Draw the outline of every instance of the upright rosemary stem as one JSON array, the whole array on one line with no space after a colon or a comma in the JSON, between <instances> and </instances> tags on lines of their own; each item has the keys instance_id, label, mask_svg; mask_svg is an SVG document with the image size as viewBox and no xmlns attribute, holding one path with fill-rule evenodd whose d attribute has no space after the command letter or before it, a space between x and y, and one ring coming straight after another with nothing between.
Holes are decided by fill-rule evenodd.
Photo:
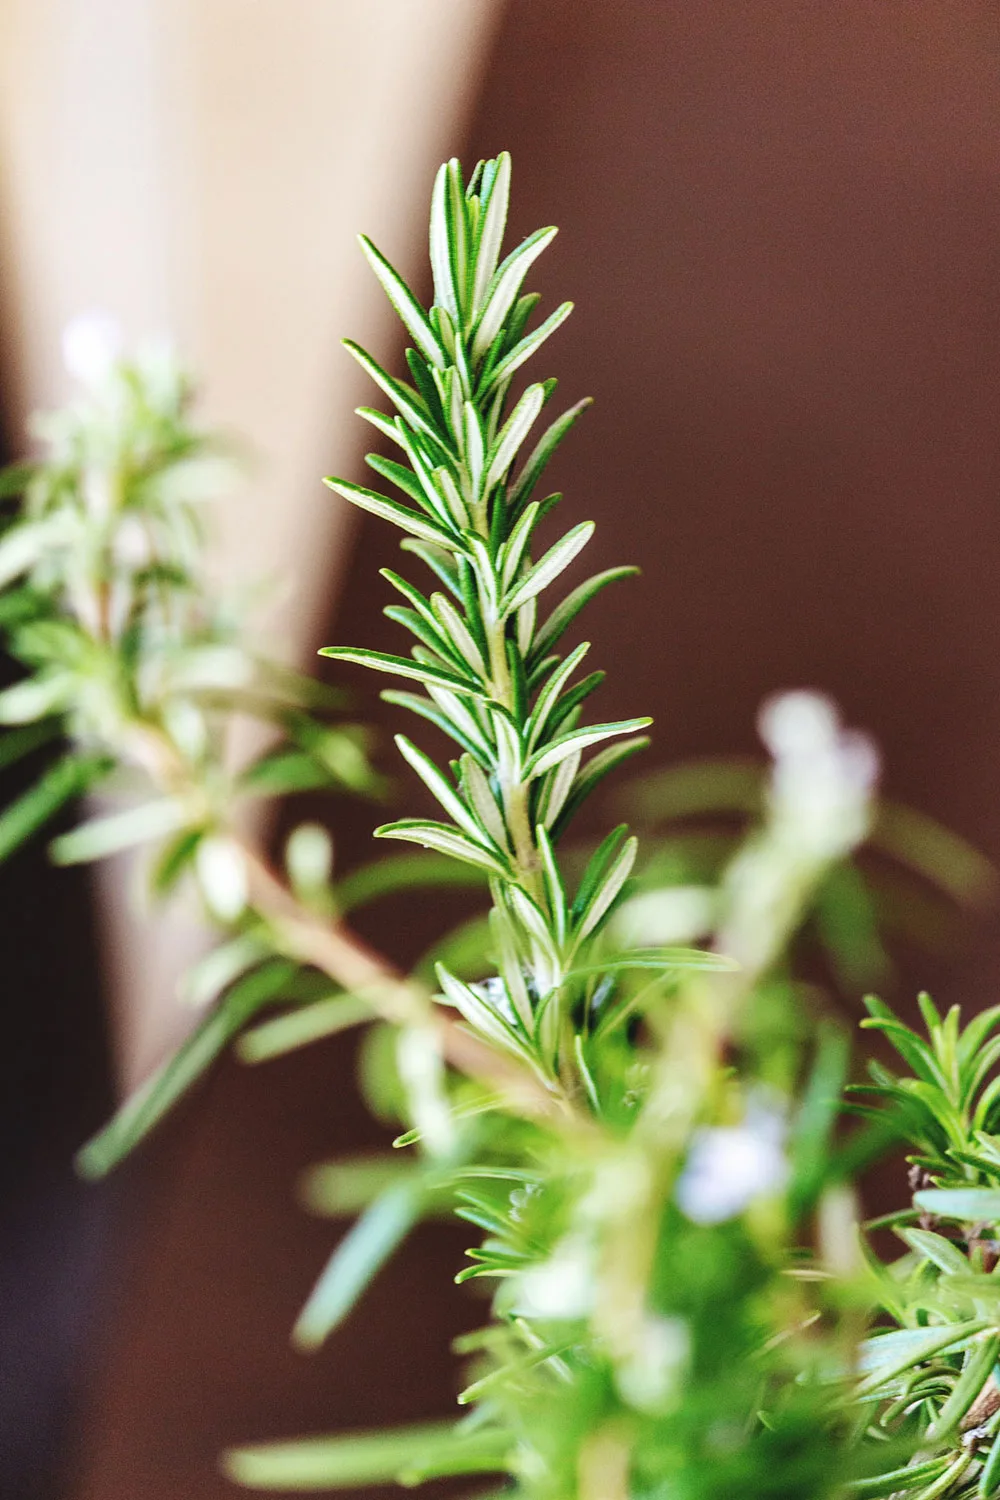
<instances>
[{"instance_id":1,"label":"upright rosemary stem","mask_svg":"<svg viewBox=\"0 0 1000 1500\"><path fill-rule=\"evenodd\" d=\"M369 454L370 467L403 495L403 500L334 477L327 481L338 494L406 532L407 544L443 585L429 594L387 568L383 574L406 602L385 611L417 639L410 658L350 647L328 647L324 653L424 685L426 697L392 691L387 696L447 733L461 748L461 759L442 769L404 735L396 740L403 755L431 792L448 819L402 818L378 828L377 837L402 839L467 862L490 876L493 895L492 925L499 973L472 985L437 965L444 1000L503 1050L528 1058L537 1076L572 1097L583 1079L592 1106L597 1092L581 1059L589 1037L575 1032L563 1003L568 953L581 968L630 874L636 844L619 828L600 846L573 894L565 886L554 850L570 818L609 770L644 743L645 718L590 724L580 722L584 703L604 674L573 680L588 647L559 655L559 641L580 610L602 587L634 570L613 568L597 574L536 616L542 594L562 576L591 538L592 523L578 523L538 556L534 533L559 496L533 497L546 466L587 402L563 412L524 449L557 384L536 380L516 395L512 381L572 310L566 302L535 328L528 327L538 297L523 290L526 273L556 232L542 228L501 260L511 170L507 155L479 165L466 185L457 160L442 167L433 193L430 244L435 293L425 310L379 250L363 237L361 245L412 340L406 358L413 383L397 380L354 343L347 345L395 409L395 416L365 407L360 411L408 460ZM577 986L572 1004L584 1009L588 999ZM584 753L617 739L586 762Z\"/></svg>"},{"instance_id":2,"label":"upright rosemary stem","mask_svg":"<svg viewBox=\"0 0 1000 1500\"><path fill-rule=\"evenodd\" d=\"M532 830L529 809L528 788L521 779L520 767L508 765L502 743L498 749L498 775L505 814L521 882L535 900L543 900L538 854ZM491 679L496 701L511 712L515 712L515 696L506 650L505 630L502 621L488 627Z\"/></svg>"}]
</instances>

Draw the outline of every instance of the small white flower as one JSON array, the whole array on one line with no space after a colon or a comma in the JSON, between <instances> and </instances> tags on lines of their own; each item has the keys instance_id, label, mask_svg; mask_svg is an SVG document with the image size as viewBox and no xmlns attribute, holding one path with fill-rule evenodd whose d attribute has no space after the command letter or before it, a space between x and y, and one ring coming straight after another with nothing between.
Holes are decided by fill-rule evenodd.
<instances>
[{"instance_id":1,"label":"small white flower","mask_svg":"<svg viewBox=\"0 0 1000 1500\"><path fill-rule=\"evenodd\" d=\"M879 756L873 741L859 732L843 730L835 705L822 694L801 690L773 696L764 703L758 719L758 732L774 759L770 797L775 823L802 854L824 862L842 856L864 837L869 823L872 793L879 773Z\"/></svg>"},{"instance_id":2,"label":"small white flower","mask_svg":"<svg viewBox=\"0 0 1000 1500\"><path fill-rule=\"evenodd\" d=\"M743 1124L733 1127L708 1127L695 1132L686 1164L677 1185L676 1200L682 1212L695 1223L706 1225L717 1224L738 1216L758 1197L780 1191L788 1179L789 1166L783 1147L785 1124L781 1116L771 1110L756 1108L749 1111Z\"/></svg>"},{"instance_id":3,"label":"small white flower","mask_svg":"<svg viewBox=\"0 0 1000 1500\"><path fill-rule=\"evenodd\" d=\"M106 311L95 309L77 315L65 326L62 336L62 351L65 368L79 382L89 388L97 387L106 379L121 355L123 344L121 327L116 319Z\"/></svg>"}]
</instances>

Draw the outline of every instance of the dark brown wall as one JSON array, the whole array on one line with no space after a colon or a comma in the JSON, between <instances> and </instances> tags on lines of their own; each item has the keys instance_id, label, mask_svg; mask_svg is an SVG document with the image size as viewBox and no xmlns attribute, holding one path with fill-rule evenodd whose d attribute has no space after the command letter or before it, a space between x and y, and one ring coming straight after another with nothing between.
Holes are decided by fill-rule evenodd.
<instances>
[{"instance_id":1,"label":"dark brown wall","mask_svg":"<svg viewBox=\"0 0 1000 1500\"><path fill-rule=\"evenodd\" d=\"M940 816L1000 858L1000 662L995 597L1000 561L996 444L999 32L993 4L938 0L762 0L690 4L512 0L467 156L513 150L517 231L556 221L563 230L537 278L549 301L572 295L579 310L545 356L569 400L592 393L598 404L558 462L567 515L598 520L593 566L640 559L644 578L593 606L588 629L600 662L614 670L601 704L608 714L654 712L658 759L751 747L755 705L772 688L810 683L828 688L885 746L890 791ZM156 1201L130 1267L94 1403L81 1495L88 1500L205 1500L231 1492L213 1475L212 1456L222 1442L353 1422L390 1411L415 1415L446 1401L445 1328L472 1314L440 1299L455 1249L426 1242L316 1364L289 1354L282 1335L330 1243L330 1230L300 1216L289 1193L296 1166L363 1138L344 1063L327 1049L255 1075L226 1066L132 1171L151 1177ZM396 555L389 538L367 522L330 638L398 650L397 632L378 613L389 596L373 569ZM997 975L991 938L964 969L974 1001L991 992ZM369 816L353 814L339 826L342 857L367 857ZM419 935L383 920L379 938L410 952Z\"/></svg>"}]
</instances>

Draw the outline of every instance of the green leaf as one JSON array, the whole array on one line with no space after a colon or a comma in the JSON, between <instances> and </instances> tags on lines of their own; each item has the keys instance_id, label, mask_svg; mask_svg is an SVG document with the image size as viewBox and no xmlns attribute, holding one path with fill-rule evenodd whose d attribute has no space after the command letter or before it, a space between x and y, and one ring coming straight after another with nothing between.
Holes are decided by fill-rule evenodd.
<instances>
[{"instance_id":1,"label":"green leaf","mask_svg":"<svg viewBox=\"0 0 1000 1500\"><path fill-rule=\"evenodd\" d=\"M976 1059L990 1033L1000 1022L1000 1004L985 1010L975 1017L963 1031L959 1044L958 1052L960 1064L965 1068Z\"/></svg>"},{"instance_id":2,"label":"green leaf","mask_svg":"<svg viewBox=\"0 0 1000 1500\"><path fill-rule=\"evenodd\" d=\"M544 387L540 384L533 384L525 390L500 434L489 456L489 463L483 488L484 494L488 494L506 475L528 433L541 411L545 401Z\"/></svg>"},{"instance_id":3,"label":"green leaf","mask_svg":"<svg viewBox=\"0 0 1000 1500\"><path fill-rule=\"evenodd\" d=\"M556 644L578 613L608 584L627 577L637 576L641 570L633 566L623 566L606 570L584 581L562 601L535 634L531 655L531 666L535 665Z\"/></svg>"},{"instance_id":4,"label":"green leaf","mask_svg":"<svg viewBox=\"0 0 1000 1500\"><path fill-rule=\"evenodd\" d=\"M510 153L503 152L496 158L496 168L488 194L483 201L483 212L475 242L475 271L472 290L471 313L474 318L478 318L485 304L489 287L497 267L507 220L511 169Z\"/></svg>"},{"instance_id":5,"label":"green leaf","mask_svg":"<svg viewBox=\"0 0 1000 1500\"><path fill-rule=\"evenodd\" d=\"M385 857L355 869L335 887L334 893L338 909L345 914L382 896L405 890L431 889L448 886L464 889L481 889L483 884L483 874L446 857L427 852Z\"/></svg>"},{"instance_id":6,"label":"green leaf","mask_svg":"<svg viewBox=\"0 0 1000 1500\"><path fill-rule=\"evenodd\" d=\"M374 1013L370 1004L362 995L334 995L265 1022L244 1034L237 1044L237 1053L241 1060L249 1064L258 1064L372 1020Z\"/></svg>"},{"instance_id":7,"label":"green leaf","mask_svg":"<svg viewBox=\"0 0 1000 1500\"><path fill-rule=\"evenodd\" d=\"M559 737L530 757L524 768L523 777L525 781L535 778L554 767L569 754L586 749L610 737L630 734L651 724L652 720L648 716L632 719L589 726L572 731Z\"/></svg>"},{"instance_id":8,"label":"green leaf","mask_svg":"<svg viewBox=\"0 0 1000 1500\"><path fill-rule=\"evenodd\" d=\"M977 1334L990 1327L989 1319L982 1319L971 1322L951 1324L945 1327L894 1330L871 1337L862 1344L859 1359L861 1369L868 1372L855 1391L858 1399L864 1399L920 1363L944 1353L958 1350Z\"/></svg>"},{"instance_id":9,"label":"green leaf","mask_svg":"<svg viewBox=\"0 0 1000 1500\"><path fill-rule=\"evenodd\" d=\"M376 1274L392 1255L419 1219L423 1200L422 1188L417 1184L404 1181L391 1187L377 1198L342 1239L323 1271L297 1320L292 1333L293 1343L301 1350L315 1350L346 1317Z\"/></svg>"},{"instance_id":10,"label":"green leaf","mask_svg":"<svg viewBox=\"0 0 1000 1500\"><path fill-rule=\"evenodd\" d=\"M406 421L419 431L428 435L435 443L440 444L441 440L433 425L422 408L421 399L416 391L391 377L378 365L366 351L349 339L344 339L343 344L371 378L389 397Z\"/></svg>"},{"instance_id":11,"label":"green leaf","mask_svg":"<svg viewBox=\"0 0 1000 1500\"><path fill-rule=\"evenodd\" d=\"M897 1020L875 1016L863 1019L860 1023L861 1028L879 1030L885 1035L915 1074L947 1093L949 1086L929 1046L913 1031Z\"/></svg>"},{"instance_id":12,"label":"green leaf","mask_svg":"<svg viewBox=\"0 0 1000 1500\"><path fill-rule=\"evenodd\" d=\"M578 726L580 708L583 702L605 682L607 674L602 670L597 670L586 677L559 698L553 709L549 719L549 732L554 734L565 726L564 733Z\"/></svg>"},{"instance_id":13,"label":"green leaf","mask_svg":"<svg viewBox=\"0 0 1000 1500\"><path fill-rule=\"evenodd\" d=\"M49 852L55 863L65 865L93 861L141 843L168 836L184 826L188 816L187 808L176 798L166 797L105 816L96 818L54 841Z\"/></svg>"},{"instance_id":14,"label":"green leaf","mask_svg":"<svg viewBox=\"0 0 1000 1500\"><path fill-rule=\"evenodd\" d=\"M847 1488L855 1500L877 1500L882 1497L916 1488L941 1476L949 1467L952 1461L950 1454L919 1464L893 1469L871 1477L850 1482Z\"/></svg>"},{"instance_id":15,"label":"green leaf","mask_svg":"<svg viewBox=\"0 0 1000 1500\"><path fill-rule=\"evenodd\" d=\"M633 970L649 970L666 973L676 971L737 972L740 965L724 955L705 950L677 947L635 949L626 953L613 955L593 963L573 967L563 978L567 980L597 975L606 975Z\"/></svg>"},{"instance_id":16,"label":"green leaf","mask_svg":"<svg viewBox=\"0 0 1000 1500\"><path fill-rule=\"evenodd\" d=\"M428 499L427 495L415 474L404 466L379 454L370 453L365 455L365 463L382 478L394 484L418 504L422 507L426 507Z\"/></svg>"},{"instance_id":17,"label":"green leaf","mask_svg":"<svg viewBox=\"0 0 1000 1500\"><path fill-rule=\"evenodd\" d=\"M0 861L5 860L36 831L43 826L70 800L92 787L111 768L107 759L95 757L82 760L70 754L47 769L36 783L0 812ZM2 747L12 736L0 741Z\"/></svg>"},{"instance_id":18,"label":"green leaf","mask_svg":"<svg viewBox=\"0 0 1000 1500\"><path fill-rule=\"evenodd\" d=\"M534 501L525 509L512 530L498 557L498 565L501 570L501 586L504 592L510 589L518 574L526 549L539 516L539 506Z\"/></svg>"},{"instance_id":19,"label":"green leaf","mask_svg":"<svg viewBox=\"0 0 1000 1500\"><path fill-rule=\"evenodd\" d=\"M482 843L483 831L476 819L454 789L450 786L431 760L403 735L395 735L395 742L400 752L456 824L473 840Z\"/></svg>"},{"instance_id":20,"label":"green leaf","mask_svg":"<svg viewBox=\"0 0 1000 1500\"><path fill-rule=\"evenodd\" d=\"M910 808L884 803L879 806L877 821L871 837L874 845L886 851L961 903L981 902L996 892L997 871L985 857L970 844L926 815Z\"/></svg>"},{"instance_id":21,"label":"green leaf","mask_svg":"<svg viewBox=\"0 0 1000 1500\"><path fill-rule=\"evenodd\" d=\"M389 690L380 694L383 701L403 707L432 723L443 732L454 740L465 750L481 761L488 755L485 743L479 738L474 739L447 714L435 704L414 694Z\"/></svg>"},{"instance_id":22,"label":"green leaf","mask_svg":"<svg viewBox=\"0 0 1000 1500\"><path fill-rule=\"evenodd\" d=\"M631 756L648 747L651 742L648 736L637 736L617 745L609 747L594 757L578 774L561 811L551 825L554 838L558 838L573 815L587 796L591 794L605 777Z\"/></svg>"},{"instance_id":23,"label":"green leaf","mask_svg":"<svg viewBox=\"0 0 1000 1500\"><path fill-rule=\"evenodd\" d=\"M541 856L546 898L552 919L556 944L560 946L564 943L567 932L568 905L565 887L549 837L544 826L540 824L536 829L536 841Z\"/></svg>"},{"instance_id":24,"label":"green leaf","mask_svg":"<svg viewBox=\"0 0 1000 1500\"><path fill-rule=\"evenodd\" d=\"M1000 1349L1000 1333L993 1330L973 1340L968 1349L963 1369L950 1394L927 1432L927 1441L938 1442L953 1434L983 1390L994 1369Z\"/></svg>"},{"instance_id":25,"label":"green leaf","mask_svg":"<svg viewBox=\"0 0 1000 1500\"><path fill-rule=\"evenodd\" d=\"M979 1500L992 1500L1000 1486L1000 1433L993 1440L990 1450L983 1465L976 1491Z\"/></svg>"},{"instance_id":26,"label":"green leaf","mask_svg":"<svg viewBox=\"0 0 1000 1500\"><path fill-rule=\"evenodd\" d=\"M37 749L55 739L60 734L60 726L57 720L51 719L11 729L0 736L0 769L13 765Z\"/></svg>"},{"instance_id":27,"label":"green leaf","mask_svg":"<svg viewBox=\"0 0 1000 1500\"><path fill-rule=\"evenodd\" d=\"M375 838L393 838L416 843L476 866L493 874L506 878L510 874L505 865L488 849L478 842L466 837L448 825L417 819L403 819L377 828L374 833Z\"/></svg>"},{"instance_id":28,"label":"green leaf","mask_svg":"<svg viewBox=\"0 0 1000 1500\"><path fill-rule=\"evenodd\" d=\"M363 233L359 238L362 249L394 308L419 349L433 365L443 369L445 362L444 353L434 333L423 309L406 284L388 261Z\"/></svg>"},{"instance_id":29,"label":"green leaf","mask_svg":"<svg viewBox=\"0 0 1000 1500\"><path fill-rule=\"evenodd\" d=\"M431 625L423 615L414 610L399 606L388 606L382 611L387 618L409 630L432 654L435 663L440 661L446 670L451 668L462 674L467 670L468 664L452 646L436 621Z\"/></svg>"},{"instance_id":30,"label":"green leaf","mask_svg":"<svg viewBox=\"0 0 1000 1500\"><path fill-rule=\"evenodd\" d=\"M581 754L577 751L563 761L543 778L537 802L537 816L548 831L555 827L579 770Z\"/></svg>"},{"instance_id":31,"label":"green leaf","mask_svg":"<svg viewBox=\"0 0 1000 1500\"><path fill-rule=\"evenodd\" d=\"M436 176L432 194L430 216L429 245L436 303L445 308L456 325L460 320L460 309L453 257L449 203L449 175L448 164L442 164Z\"/></svg>"},{"instance_id":32,"label":"green leaf","mask_svg":"<svg viewBox=\"0 0 1000 1500\"><path fill-rule=\"evenodd\" d=\"M482 312L477 322L472 344L472 360L477 364L487 352L501 329L517 298L526 275L531 266L549 245L557 233L557 228L551 226L536 231L508 255L492 279Z\"/></svg>"},{"instance_id":33,"label":"green leaf","mask_svg":"<svg viewBox=\"0 0 1000 1500\"><path fill-rule=\"evenodd\" d=\"M515 515L528 500L535 486L561 442L582 414L592 404L592 398L584 398L564 413L549 426L528 458L515 484L510 491L508 503Z\"/></svg>"},{"instance_id":34,"label":"green leaf","mask_svg":"<svg viewBox=\"0 0 1000 1500\"><path fill-rule=\"evenodd\" d=\"M922 1210L937 1217L967 1222L983 1221L1000 1223L1000 1189L971 1188L934 1188L921 1190L914 1194L914 1203Z\"/></svg>"},{"instance_id":35,"label":"green leaf","mask_svg":"<svg viewBox=\"0 0 1000 1500\"><path fill-rule=\"evenodd\" d=\"M65 710L72 700L74 689L74 680L69 674L60 672L36 676L16 683L0 692L0 724L25 725Z\"/></svg>"},{"instance_id":36,"label":"green leaf","mask_svg":"<svg viewBox=\"0 0 1000 1500\"><path fill-rule=\"evenodd\" d=\"M516 611L550 585L570 564L591 539L595 528L593 522L584 522L573 528L554 544L514 587L503 602L502 613L506 616Z\"/></svg>"},{"instance_id":37,"label":"green leaf","mask_svg":"<svg viewBox=\"0 0 1000 1500\"><path fill-rule=\"evenodd\" d=\"M509 834L499 805L485 773L474 756L467 755L462 758L461 767L462 782L469 805L474 811L477 822L495 846L507 856L509 852Z\"/></svg>"},{"instance_id":38,"label":"green leaf","mask_svg":"<svg viewBox=\"0 0 1000 1500\"><path fill-rule=\"evenodd\" d=\"M222 991L230 987L239 977L268 956L269 948L262 938L252 933L241 933L234 938L213 948L184 974L179 986L180 997L189 1005L200 1008L210 1005Z\"/></svg>"},{"instance_id":39,"label":"green leaf","mask_svg":"<svg viewBox=\"0 0 1000 1500\"><path fill-rule=\"evenodd\" d=\"M540 325L517 344L490 373L478 394L481 399L485 399L489 392L509 379L565 321L573 310L574 303L566 301Z\"/></svg>"},{"instance_id":40,"label":"green leaf","mask_svg":"<svg viewBox=\"0 0 1000 1500\"><path fill-rule=\"evenodd\" d=\"M22 462L6 466L0 470L0 499L16 498L22 495L30 482L38 472L40 466L34 463Z\"/></svg>"},{"instance_id":41,"label":"green leaf","mask_svg":"<svg viewBox=\"0 0 1000 1500\"><path fill-rule=\"evenodd\" d=\"M310 1212L322 1217L337 1218L354 1217L390 1188L401 1185L415 1185L423 1172L423 1166L412 1158L395 1154L367 1154L310 1167L303 1176L298 1197Z\"/></svg>"},{"instance_id":42,"label":"green leaf","mask_svg":"<svg viewBox=\"0 0 1000 1500\"><path fill-rule=\"evenodd\" d=\"M478 678L487 675L487 665L482 651L465 622L449 599L443 593L437 592L432 596L431 603L440 628L454 653L458 655L473 676Z\"/></svg>"},{"instance_id":43,"label":"green leaf","mask_svg":"<svg viewBox=\"0 0 1000 1500\"><path fill-rule=\"evenodd\" d=\"M900 1227L897 1232L907 1245L921 1256L934 1264L946 1275L969 1275L971 1270L969 1260L956 1248L952 1242L935 1233L915 1228Z\"/></svg>"},{"instance_id":44,"label":"green leaf","mask_svg":"<svg viewBox=\"0 0 1000 1500\"><path fill-rule=\"evenodd\" d=\"M453 975L439 962L434 967L440 987L447 1002L457 1009L469 1025L502 1048L522 1057L525 1052L523 1042L512 1023L484 998L481 993Z\"/></svg>"},{"instance_id":45,"label":"green leaf","mask_svg":"<svg viewBox=\"0 0 1000 1500\"><path fill-rule=\"evenodd\" d=\"M539 694L526 728L526 739L529 752L534 750L545 733L549 718L558 697L565 685L583 660L590 648L590 642L584 642L577 646L552 675Z\"/></svg>"},{"instance_id":46,"label":"green leaf","mask_svg":"<svg viewBox=\"0 0 1000 1500\"><path fill-rule=\"evenodd\" d=\"M362 648L334 647L320 648L318 654L336 660L351 662L377 670L445 688L455 693L481 699L486 696L482 687L470 681L441 669L407 658L399 657Z\"/></svg>"},{"instance_id":47,"label":"green leaf","mask_svg":"<svg viewBox=\"0 0 1000 1500\"><path fill-rule=\"evenodd\" d=\"M298 966L289 961L273 960L234 986L217 1009L211 1012L179 1049L124 1103L109 1124L82 1149L77 1158L77 1168L85 1178L98 1179L127 1156L217 1058L255 1011L281 993L294 979Z\"/></svg>"},{"instance_id":48,"label":"green leaf","mask_svg":"<svg viewBox=\"0 0 1000 1500\"><path fill-rule=\"evenodd\" d=\"M396 525L414 537L440 547L453 548L457 545L456 540L442 527L400 504L365 488L333 477L326 477L323 483L354 505Z\"/></svg>"},{"instance_id":49,"label":"green leaf","mask_svg":"<svg viewBox=\"0 0 1000 1500\"><path fill-rule=\"evenodd\" d=\"M759 818L763 810L765 786L765 768L758 762L742 757L718 757L691 761L653 772L629 783L623 798L636 816L649 823L688 817L729 813Z\"/></svg>"},{"instance_id":50,"label":"green leaf","mask_svg":"<svg viewBox=\"0 0 1000 1500\"><path fill-rule=\"evenodd\" d=\"M830 1176L831 1141L840 1112L842 1090L847 1077L850 1058L850 1042L841 1027L823 1022L818 1029L815 1057L794 1122L791 1141L792 1177L790 1196L793 1212L797 1215L812 1207Z\"/></svg>"},{"instance_id":51,"label":"green leaf","mask_svg":"<svg viewBox=\"0 0 1000 1500\"><path fill-rule=\"evenodd\" d=\"M433 1464L438 1458L450 1464L465 1464L457 1472L503 1471L514 1440L495 1429L460 1430L452 1423L435 1423L395 1429L282 1442L230 1450L224 1457L225 1474L237 1483L261 1490L312 1490L367 1487L384 1481L393 1481L407 1466Z\"/></svg>"},{"instance_id":52,"label":"green leaf","mask_svg":"<svg viewBox=\"0 0 1000 1500\"><path fill-rule=\"evenodd\" d=\"M627 840L611 868L586 906L579 920L576 933L578 943L596 931L620 893L631 872L638 850L638 841L634 837Z\"/></svg>"},{"instance_id":53,"label":"green leaf","mask_svg":"<svg viewBox=\"0 0 1000 1500\"><path fill-rule=\"evenodd\" d=\"M16 578L34 566L52 540L66 532L66 513L58 513L41 521L22 522L8 529L0 540L0 588L4 588Z\"/></svg>"}]
</instances>

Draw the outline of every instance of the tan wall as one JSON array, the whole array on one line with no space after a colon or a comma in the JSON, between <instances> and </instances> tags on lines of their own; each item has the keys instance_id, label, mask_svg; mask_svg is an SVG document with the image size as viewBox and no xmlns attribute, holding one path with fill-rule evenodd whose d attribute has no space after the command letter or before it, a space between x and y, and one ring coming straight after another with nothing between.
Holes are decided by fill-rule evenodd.
<instances>
[{"instance_id":1,"label":"tan wall","mask_svg":"<svg viewBox=\"0 0 1000 1500\"><path fill-rule=\"evenodd\" d=\"M203 380L205 417L250 439L255 459L247 484L220 510L215 561L220 578L232 584L262 578L269 586L261 633L271 654L302 659L315 644L350 541L349 509L318 482L328 468L352 469L361 438L350 411L362 396L364 378L336 341L345 332L377 347L392 337L392 317L358 251L354 234L363 225L410 273L422 266L425 202L437 160L450 153L476 88L482 54L499 9L495 0L0 0L0 154L5 356L19 425L28 410L62 399L69 383L60 366L60 329L78 311L99 306L116 314L130 339L169 334ZM173 1002L174 976L201 939L197 926L183 910L164 923L136 925L123 909L121 868L100 877L114 969L120 1074L126 1086L140 1078L187 1023Z\"/></svg>"}]
</instances>

